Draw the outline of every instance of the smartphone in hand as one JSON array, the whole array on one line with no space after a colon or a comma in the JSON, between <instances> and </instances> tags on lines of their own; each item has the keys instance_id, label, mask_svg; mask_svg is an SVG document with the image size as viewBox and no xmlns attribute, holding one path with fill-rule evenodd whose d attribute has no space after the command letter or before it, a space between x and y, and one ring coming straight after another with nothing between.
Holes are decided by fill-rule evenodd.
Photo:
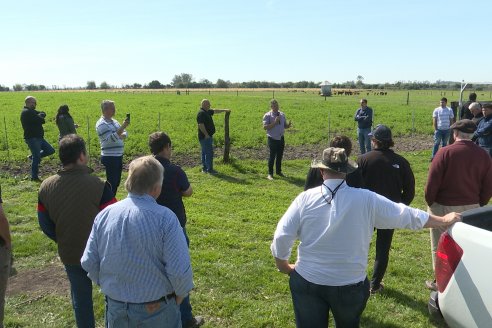
<instances>
[{"instance_id":1,"label":"smartphone in hand","mask_svg":"<svg viewBox=\"0 0 492 328\"><path fill-rule=\"evenodd\" d=\"M126 120L129 124L130 122L130 113L127 113L126 116Z\"/></svg>"}]
</instances>

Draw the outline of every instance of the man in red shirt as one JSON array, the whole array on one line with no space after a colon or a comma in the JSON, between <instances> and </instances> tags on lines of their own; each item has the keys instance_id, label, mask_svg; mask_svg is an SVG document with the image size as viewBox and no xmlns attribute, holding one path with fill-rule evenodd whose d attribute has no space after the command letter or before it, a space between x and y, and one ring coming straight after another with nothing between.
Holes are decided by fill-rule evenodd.
<instances>
[{"instance_id":1,"label":"man in red shirt","mask_svg":"<svg viewBox=\"0 0 492 328\"><path fill-rule=\"evenodd\" d=\"M455 141L452 145L442 148L438 151L431 164L425 190L425 199L428 205L428 213L441 216L451 212L462 212L469 209L486 205L492 196L492 161L485 150L474 143L471 139L476 129L476 124L467 118L454 123L451 127ZM433 268L435 269L435 255L440 235L446 230L438 229L431 229L431 241ZM425 283L429 289L436 289L435 282L429 281Z\"/></svg>"}]
</instances>

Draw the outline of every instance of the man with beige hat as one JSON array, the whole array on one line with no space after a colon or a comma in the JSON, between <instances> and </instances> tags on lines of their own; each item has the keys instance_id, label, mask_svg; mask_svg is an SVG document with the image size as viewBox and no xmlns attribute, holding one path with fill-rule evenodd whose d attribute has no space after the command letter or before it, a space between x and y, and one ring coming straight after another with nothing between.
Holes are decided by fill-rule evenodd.
<instances>
[{"instance_id":1,"label":"man with beige hat","mask_svg":"<svg viewBox=\"0 0 492 328\"><path fill-rule=\"evenodd\" d=\"M349 187L345 182L346 174L356 170L356 164L349 160L343 148L331 148L323 150L322 160L313 162L311 166L319 168L324 181L322 187L308 189L297 196L279 222L277 226L271 248L278 270L290 276L289 282L294 308L297 327L328 327L329 312L332 312L336 326L345 327L357 327L369 296L369 284L366 272L369 246L374 228L391 229L397 228L418 229L429 227L445 227L461 219L460 214L451 213L443 217L432 215L420 210L392 202L386 198L368 190ZM300 240L296 264L289 263L292 247L296 239ZM353 206L356 198L358 206Z\"/></svg>"}]
</instances>

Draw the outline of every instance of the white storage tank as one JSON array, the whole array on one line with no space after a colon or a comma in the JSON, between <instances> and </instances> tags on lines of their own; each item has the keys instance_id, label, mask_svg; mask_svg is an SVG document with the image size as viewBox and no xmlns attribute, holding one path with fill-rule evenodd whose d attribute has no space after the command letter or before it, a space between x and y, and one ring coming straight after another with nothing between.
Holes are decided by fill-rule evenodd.
<instances>
[{"instance_id":1,"label":"white storage tank","mask_svg":"<svg viewBox=\"0 0 492 328\"><path fill-rule=\"evenodd\" d=\"M324 82L320 84L321 89L320 94L322 96L331 96L332 94L331 90L332 86L330 82L326 81L324 81Z\"/></svg>"}]
</instances>

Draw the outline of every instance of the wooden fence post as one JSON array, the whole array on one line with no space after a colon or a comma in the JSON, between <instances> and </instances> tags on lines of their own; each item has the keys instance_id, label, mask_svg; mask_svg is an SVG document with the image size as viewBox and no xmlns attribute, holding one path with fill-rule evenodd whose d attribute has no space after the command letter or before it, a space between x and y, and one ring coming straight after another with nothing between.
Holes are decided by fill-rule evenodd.
<instances>
[{"instance_id":1,"label":"wooden fence post","mask_svg":"<svg viewBox=\"0 0 492 328\"><path fill-rule=\"evenodd\" d=\"M224 163L228 163L230 159L229 155L230 153L230 142L229 129L229 125L230 111L226 111L228 112L225 112L224 129L224 150L223 161Z\"/></svg>"}]
</instances>

